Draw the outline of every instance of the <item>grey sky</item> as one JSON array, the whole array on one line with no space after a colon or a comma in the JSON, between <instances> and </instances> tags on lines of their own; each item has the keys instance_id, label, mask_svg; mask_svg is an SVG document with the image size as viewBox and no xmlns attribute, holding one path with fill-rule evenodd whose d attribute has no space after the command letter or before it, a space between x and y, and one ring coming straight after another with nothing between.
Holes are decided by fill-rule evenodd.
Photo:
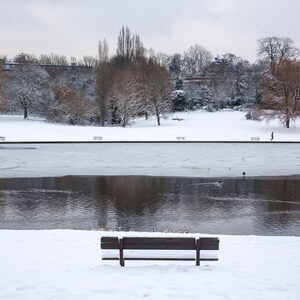
<instances>
[{"instance_id":1,"label":"grey sky","mask_svg":"<svg viewBox=\"0 0 300 300\"><path fill-rule=\"evenodd\" d=\"M21 52L32 53L36 55L53 53L80 58L85 55L96 55L98 40L106 38L109 43L111 52L115 52L117 38L122 25L128 26L133 33L139 34L146 48L152 47L156 52L163 52L170 54L177 52L181 53L194 44L200 44L216 55L220 55L231 52L252 62L256 59L257 45L257 39L269 36L287 36L294 40L296 46L300 47L300 25L299 18L300 0L149 0L5 0L0 0L0 53L11 57Z\"/></svg>"}]
</instances>

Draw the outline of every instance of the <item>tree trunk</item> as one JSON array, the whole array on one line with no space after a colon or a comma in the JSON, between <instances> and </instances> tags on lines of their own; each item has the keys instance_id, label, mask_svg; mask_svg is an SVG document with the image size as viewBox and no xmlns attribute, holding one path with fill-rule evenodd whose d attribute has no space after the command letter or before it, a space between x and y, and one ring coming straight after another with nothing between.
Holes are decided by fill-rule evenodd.
<instances>
[{"instance_id":1,"label":"tree trunk","mask_svg":"<svg viewBox=\"0 0 300 300\"><path fill-rule=\"evenodd\" d=\"M105 125L105 109L103 108L101 108L100 113L100 124L103 128Z\"/></svg>"},{"instance_id":2,"label":"tree trunk","mask_svg":"<svg viewBox=\"0 0 300 300\"><path fill-rule=\"evenodd\" d=\"M160 114L158 113L156 114L157 118L157 124L160 125Z\"/></svg>"},{"instance_id":3,"label":"tree trunk","mask_svg":"<svg viewBox=\"0 0 300 300\"><path fill-rule=\"evenodd\" d=\"M28 109L25 105L24 110L24 119L28 119Z\"/></svg>"},{"instance_id":4,"label":"tree trunk","mask_svg":"<svg viewBox=\"0 0 300 300\"><path fill-rule=\"evenodd\" d=\"M285 121L286 128L290 128L290 118L287 117Z\"/></svg>"}]
</instances>

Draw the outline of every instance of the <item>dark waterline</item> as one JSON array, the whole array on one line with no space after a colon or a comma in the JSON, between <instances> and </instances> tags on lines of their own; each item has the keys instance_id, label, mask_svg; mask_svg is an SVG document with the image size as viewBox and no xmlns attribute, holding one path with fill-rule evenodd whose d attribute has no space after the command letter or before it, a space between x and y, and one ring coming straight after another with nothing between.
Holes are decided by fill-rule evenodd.
<instances>
[{"instance_id":1,"label":"dark waterline","mask_svg":"<svg viewBox=\"0 0 300 300\"><path fill-rule=\"evenodd\" d=\"M300 236L300 177L240 178L231 179L225 178L212 179L208 178L162 177L131 176L68 176L48 178L24 178L0 179L0 229L98 229L136 231L170 231L175 232L182 231L219 234L289 235Z\"/></svg>"}]
</instances>

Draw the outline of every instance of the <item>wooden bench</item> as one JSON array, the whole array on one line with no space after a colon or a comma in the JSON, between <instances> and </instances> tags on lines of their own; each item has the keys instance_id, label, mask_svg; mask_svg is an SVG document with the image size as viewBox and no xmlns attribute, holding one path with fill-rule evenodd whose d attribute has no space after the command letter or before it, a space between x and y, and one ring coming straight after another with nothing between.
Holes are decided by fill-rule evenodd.
<instances>
[{"instance_id":1,"label":"wooden bench","mask_svg":"<svg viewBox=\"0 0 300 300\"><path fill-rule=\"evenodd\" d=\"M185 139L185 137L183 136L178 136L175 138L179 141L184 141Z\"/></svg>"},{"instance_id":2,"label":"wooden bench","mask_svg":"<svg viewBox=\"0 0 300 300\"><path fill-rule=\"evenodd\" d=\"M140 260L163 261L195 261L197 266L199 266L201 261L216 261L219 259L215 257L204 257L200 256L200 250L219 250L219 238L211 237L194 238L182 237L177 238L173 237L172 238L156 237L125 237L121 238L115 237L101 237L101 249L106 250L119 250L114 256L102 257L102 260L119 260L121 266L125 266L125 260ZM150 251L150 256L148 255L140 256L135 253L135 256L125 256L124 250L148 250L147 253L150 250L159 250L161 255L162 250L192 250L196 252L194 257L179 256L179 254L171 256L168 252L167 256L162 255L158 258L154 251ZM140 251L133 251L138 252Z\"/></svg>"},{"instance_id":3,"label":"wooden bench","mask_svg":"<svg viewBox=\"0 0 300 300\"><path fill-rule=\"evenodd\" d=\"M0 140L3 140L4 142L5 138L4 136L0 136Z\"/></svg>"},{"instance_id":4,"label":"wooden bench","mask_svg":"<svg viewBox=\"0 0 300 300\"><path fill-rule=\"evenodd\" d=\"M94 136L93 139L96 140L102 140L102 136Z\"/></svg>"}]
</instances>

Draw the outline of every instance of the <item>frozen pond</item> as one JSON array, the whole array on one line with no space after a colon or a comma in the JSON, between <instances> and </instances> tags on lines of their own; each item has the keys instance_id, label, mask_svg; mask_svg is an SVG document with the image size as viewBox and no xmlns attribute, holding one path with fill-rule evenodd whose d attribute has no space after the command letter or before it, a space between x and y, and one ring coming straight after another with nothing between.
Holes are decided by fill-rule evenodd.
<instances>
[{"instance_id":1,"label":"frozen pond","mask_svg":"<svg viewBox=\"0 0 300 300\"><path fill-rule=\"evenodd\" d=\"M216 234L292 235L300 236L300 177L236 178L205 178L132 176L66 176L68 177L0 179L0 229L83 229L100 228L112 230L139 231L178 231L201 232Z\"/></svg>"},{"instance_id":2,"label":"frozen pond","mask_svg":"<svg viewBox=\"0 0 300 300\"><path fill-rule=\"evenodd\" d=\"M176 143L100 143L76 143L28 144L0 144L0 178L17 177L45 177L75 175L140 175L163 176L212 177L240 177L244 171L247 176L277 176L300 175L300 143Z\"/></svg>"}]
</instances>

